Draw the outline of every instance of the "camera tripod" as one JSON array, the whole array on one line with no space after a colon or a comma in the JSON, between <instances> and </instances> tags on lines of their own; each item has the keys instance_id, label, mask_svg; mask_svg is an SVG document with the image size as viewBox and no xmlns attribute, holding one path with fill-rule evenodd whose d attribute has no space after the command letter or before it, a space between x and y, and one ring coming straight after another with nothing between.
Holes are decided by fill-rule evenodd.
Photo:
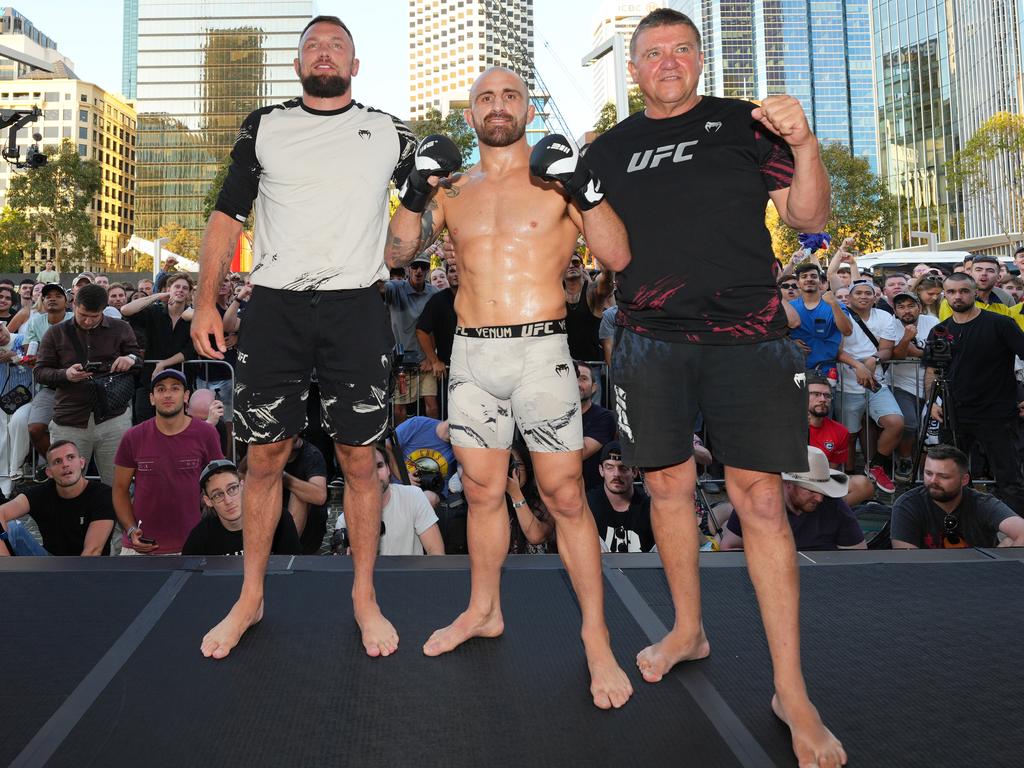
<instances>
[{"instance_id":1,"label":"camera tripod","mask_svg":"<svg viewBox=\"0 0 1024 768\"><path fill-rule=\"evenodd\" d=\"M958 431L955 411L949 387L948 377L946 368L938 365L934 369L934 377L927 398L927 403L924 416L921 423L914 454L914 461L911 474L912 482L917 483L919 478L919 473L924 457L929 423L932 419L931 412L934 405L941 397L943 413L942 429L950 433L953 446L959 448L957 435Z\"/></svg>"}]
</instances>

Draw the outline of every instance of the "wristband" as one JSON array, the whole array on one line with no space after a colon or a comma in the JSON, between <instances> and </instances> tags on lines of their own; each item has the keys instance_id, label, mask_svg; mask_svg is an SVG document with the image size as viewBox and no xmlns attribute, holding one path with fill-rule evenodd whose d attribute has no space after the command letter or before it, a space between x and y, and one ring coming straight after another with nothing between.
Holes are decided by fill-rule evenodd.
<instances>
[{"instance_id":1,"label":"wristband","mask_svg":"<svg viewBox=\"0 0 1024 768\"><path fill-rule=\"evenodd\" d=\"M131 537L132 533L138 530L140 530L135 526L131 526L126 532L125 534L127 539L131 540Z\"/></svg>"},{"instance_id":2,"label":"wristband","mask_svg":"<svg viewBox=\"0 0 1024 768\"><path fill-rule=\"evenodd\" d=\"M517 510L526 505L526 500L525 498L520 501L512 503L512 509Z\"/></svg>"}]
</instances>

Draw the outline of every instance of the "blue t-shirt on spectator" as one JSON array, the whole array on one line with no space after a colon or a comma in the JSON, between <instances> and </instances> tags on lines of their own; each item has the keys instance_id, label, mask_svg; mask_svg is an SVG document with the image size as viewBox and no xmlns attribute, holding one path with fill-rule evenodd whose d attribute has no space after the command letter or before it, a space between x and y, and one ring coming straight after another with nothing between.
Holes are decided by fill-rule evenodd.
<instances>
[{"instance_id":1,"label":"blue t-shirt on spectator","mask_svg":"<svg viewBox=\"0 0 1024 768\"><path fill-rule=\"evenodd\" d=\"M813 310L807 309L801 297L790 301L800 317L802 325L789 331L792 339L802 341L811 349L806 361L806 367L810 369L822 363L834 363L837 357L842 335L835 323L832 306L821 300Z\"/></svg>"},{"instance_id":2,"label":"blue t-shirt on spectator","mask_svg":"<svg viewBox=\"0 0 1024 768\"><path fill-rule=\"evenodd\" d=\"M456 468L456 459L450 442L445 442L438 438L436 430L441 421L425 416L416 416L407 419L397 426L395 431L406 461L408 472L418 471L422 473L439 473L444 483L440 495L446 497L448 492L447 483Z\"/></svg>"}]
</instances>

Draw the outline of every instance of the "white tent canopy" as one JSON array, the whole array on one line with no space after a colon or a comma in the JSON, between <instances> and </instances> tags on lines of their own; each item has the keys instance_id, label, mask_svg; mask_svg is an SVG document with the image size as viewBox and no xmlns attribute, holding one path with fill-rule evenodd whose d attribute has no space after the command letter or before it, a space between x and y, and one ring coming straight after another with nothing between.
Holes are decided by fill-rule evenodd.
<instances>
[{"instance_id":1,"label":"white tent canopy","mask_svg":"<svg viewBox=\"0 0 1024 768\"><path fill-rule=\"evenodd\" d=\"M157 242L145 239L133 234L122 252L134 249L154 257L154 277L161 266L158 262L172 256L177 259L179 268L184 271L198 272L199 268L198 263L163 248L159 249L159 259L157 259Z\"/></svg>"}]
</instances>

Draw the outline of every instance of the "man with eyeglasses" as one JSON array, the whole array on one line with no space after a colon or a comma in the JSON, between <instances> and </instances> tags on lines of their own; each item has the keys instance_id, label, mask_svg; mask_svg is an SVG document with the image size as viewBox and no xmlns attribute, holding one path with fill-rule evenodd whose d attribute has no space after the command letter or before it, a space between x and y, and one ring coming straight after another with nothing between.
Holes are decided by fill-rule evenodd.
<instances>
[{"instance_id":1,"label":"man with eyeglasses","mask_svg":"<svg viewBox=\"0 0 1024 768\"><path fill-rule=\"evenodd\" d=\"M407 406L416 404L423 397L426 415L436 419L439 415L437 379L433 372L424 371L419 368L425 358L416 334L417 323L430 298L440 291L426 280L430 267L430 255L421 251L408 266L406 280L389 280L384 285L384 299L390 311L391 325L395 337L397 351L401 352L401 364L406 370L406 386L404 392L396 386L393 396L395 424L402 422L407 417Z\"/></svg>"},{"instance_id":2,"label":"man with eyeglasses","mask_svg":"<svg viewBox=\"0 0 1024 768\"><path fill-rule=\"evenodd\" d=\"M993 495L980 493L969 487L970 477L967 455L953 446L943 444L928 448L923 470L924 484L900 496L893 508L891 523L892 548L896 549L1024 546L1024 519Z\"/></svg>"},{"instance_id":3,"label":"man with eyeglasses","mask_svg":"<svg viewBox=\"0 0 1024 768\"><path fill-rule=\"evenodd\" d=\"M234 463L227 459L217 459L207 464L200 475L199 482L203 504L212 509L213 514L204 515L188 536L182 548L182 555L244 555L242 513L242 491L244 483ZM291 516L283 513L280 518L271 543L271 554L288 555L301 554L299 537Z\"/></svg>"},{"instance_id":4,"label":"man with eyeglasses","mask_svg":"<svg viewBox=\"0 0 1024 768\"><path fill-rule=\"evenodd\" d=\"M808 405L809 445L818 448L826 455L829 465L833 469L842 469L847 462L849 451L849 432L845 426L829 417L833 401L832 387L825 378L815 375L807 375ZM851 475L848 479L848 491L845 498L846 503L851 507L872 499L875 494L874 484L868 477L860 475Z\"/></svg>"},{"instance_id":5,"label":"man with eyeglasses","mask_svg":"<svg viewBox=\"0 0 1024 768\"><path fill-rule=\"evenodd\" d=\"M124 434L115 456L113 496L119 522L125 531L122 554L173 554L181 552L185 540L200 518L199 479L202 470L211 460L223 458L216 428L204 421L185 414L189 390L184 374L175 369L167 368L156 373L150 384L150 401L155 409L155 416L130 429ZM130 491L134 480L134 497Z\"/></svg>"}]
</instances>

